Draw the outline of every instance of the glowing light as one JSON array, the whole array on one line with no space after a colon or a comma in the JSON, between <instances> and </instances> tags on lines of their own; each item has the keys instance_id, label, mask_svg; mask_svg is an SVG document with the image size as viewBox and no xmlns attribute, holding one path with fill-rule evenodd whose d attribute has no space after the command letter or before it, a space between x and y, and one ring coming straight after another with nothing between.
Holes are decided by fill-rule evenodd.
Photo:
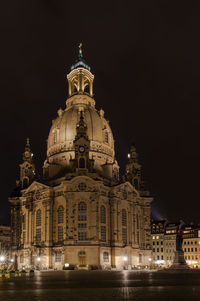
<instances>
[{"instance_id":1,"label":"glowing light","mask_svg":"<svg viewBox=\"0 0 200 301\"><path fill-rule=\"evenodd\" d=\"M124 261L127 261L128 259L127 255L126 257L125 255L123 258Z\"/></svg>"},{"instance_id":2,"label":"glowing light","mask_svg":"<svg viewBox=\"0 0 200 301\"><path fill-rule=\"evenodd\" d=\"M128 158L130 158L130 154L128 152Z\"/></svg>"},{"instance_id":3,"label":"glowing light","mask_svg":"<svg viewBox=\"0 0 200 301\"><path fill-rule=\"evenodd\" d=\"M12 262L14 262L14 259L9 260Z\"/></svg>"},{"instance_id":4,"label":"glowing light","mask_svg":"<svg viewBox=\"0 0 200 301\"><path fill-rule=\"evenodd\" d=\"M69 267L69 263L65 263L64 267L65 265L65 267Z\"/></svg>"},{"instance_id":5,"label":"glowing light","mask_svg":"<svg viewBox=\"0 0 200 301\"><path fill-rule=\"evenodd\" d=\"M150 263L152 260L152 258L147 259L149 260Z\"/></svg>"},{"instance_id":6,"label":"glowing light","mask_svg":"<svg viewBox=\"0 0 200 301\"><path fill-rule=\"evenodd\" d=\"M4 256L0 256L0 260L2 263L5 259L5 257Z\"/></svg>"},{"instance_id":7,"label":"glowing light","mask_svg":"<svg viewBox=\"0 0 200 301\"><path fill-rule=\"evenodd\" d=\"M166 262L163 260L156 260L155 262L158 264L164 264Z\"/></svg>"},{"instance_id":8,"label":"glowing light","mask_svg":"<svg viewBox=\"0 0 200 301\"><path fill-rule=\"evenodd\" d=\"M40 262L41 260L41 258L39 257L37 257L37 261Z\"/></svg>"}]
</instances>

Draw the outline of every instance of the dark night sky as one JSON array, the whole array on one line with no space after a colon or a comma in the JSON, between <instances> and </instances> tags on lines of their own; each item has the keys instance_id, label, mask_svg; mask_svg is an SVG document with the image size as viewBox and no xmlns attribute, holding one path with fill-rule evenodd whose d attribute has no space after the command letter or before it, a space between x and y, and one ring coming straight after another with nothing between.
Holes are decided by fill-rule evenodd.
<instances>
[{"instance_id":1,"label":"dark night sky","mask_svg":"<svg viewBox=\"0 0 200 301\"><path fill-rule=\"evenodd\" d=\"M8 223L8 203L7 199L15 185L15 181L19 176L18 165L21 161L26 137L30 137L35 160L39 173L46 154L46 141L51 124L59 107L64 108L67 95L67 83L65 77L71 65L76 60L78 43L83 41L85 58L95 76L94 92L97 108L103 108L107 119L109 119L115 140L117 158L123 171L130 142L135 141L143 168L144 177L155 199L153 205L155 214L174 220L179 218L189 221L199 221L200 203L199 193L200 145L199 133L200 127L200 42L199 38L200 24L200 1L151 1L147 0L133 1L61 1L57 0L19 1L2 1L0 24L1 53L0 82L1 112L0 124L1 152L1 198L0 223Z\"/></svg>"}]
</instances>

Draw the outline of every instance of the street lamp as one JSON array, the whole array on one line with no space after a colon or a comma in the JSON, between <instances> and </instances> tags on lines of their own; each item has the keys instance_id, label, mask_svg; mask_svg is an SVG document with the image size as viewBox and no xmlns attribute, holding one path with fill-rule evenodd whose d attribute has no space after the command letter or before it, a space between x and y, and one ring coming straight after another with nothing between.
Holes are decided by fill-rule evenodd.
<instances>
[{"instance_id":1,"label":"street lamp","mask_svg":"<svg viewBox=\"0 0 200 301\"><path fill-rule=\"evenodd\" d=\"M0 262L3 262L5 260L5 256L0 256Z\"/></svg>"},{"instance_id":2,"label":"street lamp","mask_svg":"<svg viewBox=\"0 0 200 301\"><path fill-rule=\"evenodd\" d=\"M123 259L126 263L128 261L128 257L126 256L124 256Z\"/></svg>"},{"instance_id":3,"label":"street lamp","mask_svg":"<svg viewBox=\"0 0 200 301\"><path fill-rule=\"evenodd\" d=\"M37 257L37 261L40 262L41 260L41 258L39 257Z\"/></svg>"}]
</instances>

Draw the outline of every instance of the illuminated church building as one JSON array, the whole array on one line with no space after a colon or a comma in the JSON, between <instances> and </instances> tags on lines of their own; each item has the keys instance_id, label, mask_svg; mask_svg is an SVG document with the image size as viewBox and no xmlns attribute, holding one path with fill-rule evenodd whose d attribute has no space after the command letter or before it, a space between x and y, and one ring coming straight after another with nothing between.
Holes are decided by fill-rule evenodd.
<instances>
[{"instance_id":1,"label":"illuminated church building","mask_svg":"<svg viewBox=\"0 0 200 301\"><path fill-rule=\"evenodd\" d=\"M83 58L82 51L80 47L78 59L67 76L69 96L64 110L59 109L57 118L53 122L49 133L47 147L47 156L43 166L43 177L39 179L35 174L35 168L28 138L23 155L23 161L20 165L20 178L9 200L11 204L12 251L15 262L19 269L26 267L38 267L42 269L62 269L69 266L95 268L106 268L115 267L120 269L140 265L149 265L149 259L151 255L150 234L150 204L152 200L148 192L143 187L143 183L141 179L141 169L135 147L131 147L126 168L126 173L120 180L119 175L119 167L115 157L114 139L109 123L104 116L104 110L98 111L95 107L95 101L93 97L93 84L94 76Z\"/></svg>"}]
</instances>

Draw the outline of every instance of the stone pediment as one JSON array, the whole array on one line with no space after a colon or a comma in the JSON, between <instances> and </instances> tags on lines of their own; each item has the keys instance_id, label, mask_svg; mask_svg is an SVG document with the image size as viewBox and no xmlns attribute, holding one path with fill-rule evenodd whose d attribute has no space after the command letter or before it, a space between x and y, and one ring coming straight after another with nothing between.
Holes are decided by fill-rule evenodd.
<instances>
[{"instance_id":1,"label":"stone pediment","mask_svg":"<svg viewBox=\"0 0 200 301\"><path fill-rule=\"evenodd\" d=\"M140 197L139 193L133 186L130 182L126 182L121 184L120 184L114 187L113 188L111 194L112 192L112 195L121 199L130 199L130 195L132 197Z\"/></svg>"},{"instance_id":2,"label":"stone pediment","mask_svg":"<svg viewBox=\"0 0 200 301\"><path fill-rule=\"evenodd\" d=\"M50 187L44 184L40 183L36 181L34 181L24 192L26 193L24 194L32 193L36 191L41 191L41 192L45 190L50 189Z\"/></svg>"}]
</instances>

